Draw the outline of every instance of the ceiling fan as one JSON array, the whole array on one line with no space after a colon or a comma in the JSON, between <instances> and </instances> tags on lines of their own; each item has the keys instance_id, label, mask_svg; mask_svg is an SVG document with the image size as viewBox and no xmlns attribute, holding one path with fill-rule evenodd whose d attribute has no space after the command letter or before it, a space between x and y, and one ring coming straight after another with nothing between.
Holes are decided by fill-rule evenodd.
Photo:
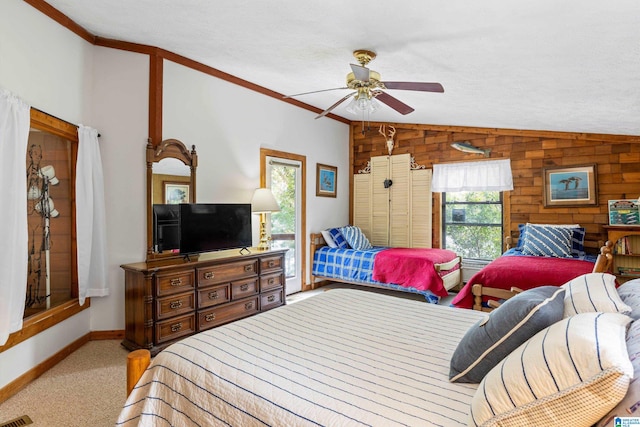
<instances>
[{"instance_id":1,"label":"ceiling fan","mask_svg":"<svg viewBox=\"0 0 640 427\"><path fill-rule=\"evenodd\" d=\"M349 98L353 98L347 109L354 112L361 111L367 111L371 112L378 108L374 100L378 100L404 115L414 112L413 108L387 93L383 90L406 90L443 93L444 89L440 83L414 82L382 81L379 73L366 67L369 62L376 58L376 53L368 50L356 50L352 54L361 65L350 64L352 72L347 74L345 87L334 88L301 93L284 96L288 98L315 93L344 89L351 89L355 91L345 96L318 115L316 119L323 117Z\"/></svg>"}]
</instances>

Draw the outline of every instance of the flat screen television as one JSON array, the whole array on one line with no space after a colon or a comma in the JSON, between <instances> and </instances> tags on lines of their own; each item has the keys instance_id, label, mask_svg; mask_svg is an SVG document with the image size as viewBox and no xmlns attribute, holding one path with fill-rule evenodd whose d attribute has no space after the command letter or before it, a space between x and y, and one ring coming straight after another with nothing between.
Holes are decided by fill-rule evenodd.
<instances>
[{"instance_id":1,"label":"flat screen television","mask_svg":"<svg viewBox=\"0 0 640 427\"><path fill-rule=\"evenodd\" d=\"M180 254L188 254L238 248L246 248L252 246L251 204L216 204L196 203L194 204L180 204Z\"/></svg>"},{"instance_id":2,"label":"flat screen television","mask_svg":"<svg viewBox=\"0 0 640 427\"><path fill-rule=\"evenodd\" d=\"M153 247L154 251L160 253L164 251L177 251L180 246L180 214L179 205L175 204L153 204Z\"/></svg>"}]
</instances>

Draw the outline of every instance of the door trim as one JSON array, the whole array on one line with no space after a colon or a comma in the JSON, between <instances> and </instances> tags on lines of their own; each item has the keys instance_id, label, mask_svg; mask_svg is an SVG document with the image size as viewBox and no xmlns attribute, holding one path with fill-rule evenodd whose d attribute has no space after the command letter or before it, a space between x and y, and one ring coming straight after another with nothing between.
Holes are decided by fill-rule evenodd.
<instances>
[{"instance_id":1,"label":"door trim","mask_svg":"<svg viewBox=\"0 0 640 427\"><path fill-rule=\"evenodd\" d=\"M301 162L301 221L300 228L301 232L300 245L300 253L301 257L300 264L300 269L301 291L305 291L311 289L310 285L307 281L306 270L307 236L306 227L306 156L270 149L260 148L260 186L263 187L266 185L266 157L274 157L297 161Z\"/></svg>"}]
</instances>

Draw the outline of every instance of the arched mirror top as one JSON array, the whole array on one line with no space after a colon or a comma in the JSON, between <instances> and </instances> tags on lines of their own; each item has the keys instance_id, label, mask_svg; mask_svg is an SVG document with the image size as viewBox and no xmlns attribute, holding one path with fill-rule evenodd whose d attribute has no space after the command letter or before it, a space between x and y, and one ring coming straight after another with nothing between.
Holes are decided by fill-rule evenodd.
<instances>
[{"instance_id":1,"label":"arched mirror top","mask_svg":"<svg viewBox=\"0 0 640 427\"><path fill-rule=\"evenodd\" d=\"M165 251L160 253L155 250L153 228L153 205L158 204L196 202L196 178L197 156L194 144L190 151L181 141L174 139L168 139L161 142L157 147L149 143L146 150L147 176L147 261L162 259L177 255L172 251Z\"/></svg>"}]
</instances>

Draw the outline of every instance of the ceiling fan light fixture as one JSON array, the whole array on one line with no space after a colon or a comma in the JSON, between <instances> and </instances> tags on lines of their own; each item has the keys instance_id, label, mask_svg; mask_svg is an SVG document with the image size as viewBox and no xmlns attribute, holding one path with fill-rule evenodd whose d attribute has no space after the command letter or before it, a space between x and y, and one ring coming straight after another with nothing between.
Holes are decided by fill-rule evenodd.
<instances>
[{"instance_id":1,"label":"ceiling fan light fixture","mask_svg":"<svg viewBox=\"0 0 640 427\"><path fill-rule=\"evenodd\" d=\"M371 113L375 112L380 106L379 102L374 99L367 90L361 90L357 95L352 98L351 102L347 105L346 110L353 114L359 115L364 112Z\"/></svg>"}]
</instances>

